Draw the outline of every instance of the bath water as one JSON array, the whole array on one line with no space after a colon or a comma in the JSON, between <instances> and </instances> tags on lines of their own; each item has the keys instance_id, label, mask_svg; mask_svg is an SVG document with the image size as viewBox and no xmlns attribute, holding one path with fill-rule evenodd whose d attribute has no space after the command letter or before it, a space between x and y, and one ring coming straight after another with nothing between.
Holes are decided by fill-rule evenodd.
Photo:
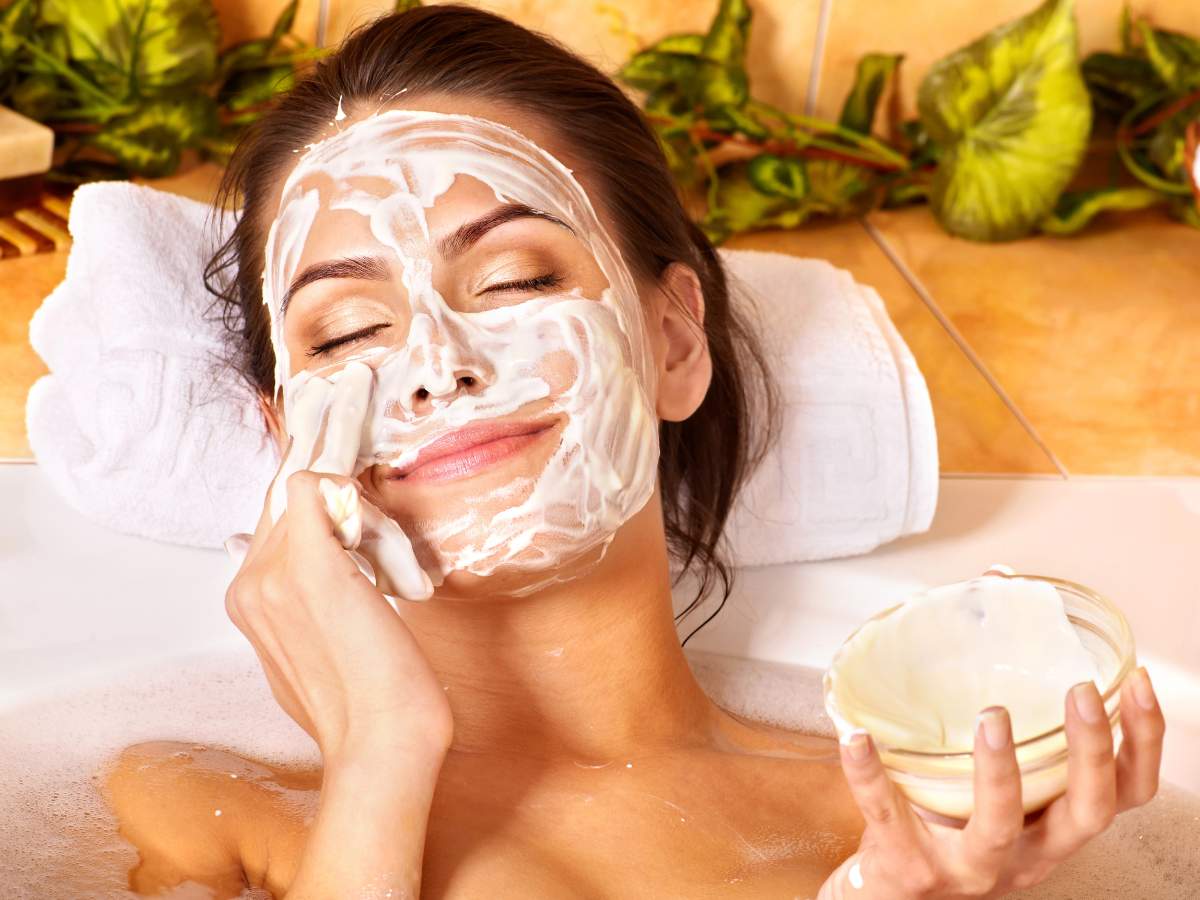
<instances>
[{"instance_id":1,"label":"bath water","mask_svg":"<svg viewBox=\"0 0 1200 900\"><path fill-rule=\"evenodd\" d=\"M273 765L312 766L319 761L313 742L275 704L253 652L247 649L179 659L151 670L139 669L113 676L103 685L39 699L0 714L0 894L7 900L124 900L140 896L127 890L127 873L137 862L137 851L117 834L115 819L99 794L106 765L126 746L144 740L173 740L222 747ZM1119 816L1116 824L1037 888L1011 896L1055 900L1108 897L1144 900L1192 900L1200 895L1200 798L1165 785L1157 798L1143 808ZM715 701L736 714L782 727L829 735L834 732L821 707L820 674L816 669L743 660L687 650L696 678ZM211 900L213 893L192 882L155 897L171 900ZM242 900L270 900L265 891L246 891Z\"/></svg>"}]
</instances>

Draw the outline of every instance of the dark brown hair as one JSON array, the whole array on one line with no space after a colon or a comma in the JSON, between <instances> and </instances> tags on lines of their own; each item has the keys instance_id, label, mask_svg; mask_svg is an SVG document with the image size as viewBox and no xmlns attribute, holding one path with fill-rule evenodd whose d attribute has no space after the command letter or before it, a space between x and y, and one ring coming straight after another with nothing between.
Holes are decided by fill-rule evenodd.
<instances>
[{"instance_id":1,"label":"dark brown hair","mask_svg":"<svg viewBox=\"0 0 1200 900\"><path fill-rule=\"evenodd\" d=\"M373 107L405 90L405 102L426 93L479 98L541 117L585 164L601 190L599 200L617 225L617 243L635 275L658 279L671 262L685 263L699 275L705 302L704 328L712 361L712 382L698 410L684 422L662 422L659 474L668 547L684 571L692 568L700 583L696 597L680 617L694 609L721 580L723 605L731 586L731 571L720 550L722 531L739 487L774 435L775 391L753 333L731 305L727 280L712 244L686 214L656 138L639 111L610 78L556 42L501 17L469 7L444 5L417 8L382 18L354 32L334 55L323 60L250 130L237 147L222 181L221 202L240 197L244 206L234 231L207 266L205 282L222 303L226 324L240 336L235 364L262 394L271 396L275 364L261 291L266 228L274 211L267 208L297 149L312 141L333 118L340 100L346 113Z\"/></svg>"}]
</instances>

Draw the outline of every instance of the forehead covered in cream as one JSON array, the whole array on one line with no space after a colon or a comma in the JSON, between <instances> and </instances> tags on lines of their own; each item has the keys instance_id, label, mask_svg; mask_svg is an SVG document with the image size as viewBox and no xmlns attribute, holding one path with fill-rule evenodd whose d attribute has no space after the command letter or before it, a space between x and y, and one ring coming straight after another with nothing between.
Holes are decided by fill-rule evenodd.
<instances>
[{"instance_id":1,"label":"forehead covered in cream","mask_svg":"<svg viewBox=\"0 0 1200 900\"><path fill-rule=\"evenodd\" d=\"M640 303L633 277L580 182L562 162L511 127L483 118L424 110L390 109L352 122L323 140L308 146L281 188L278 213L268 233L262 298L270 313L276 354L276 387L284 385L290 372L282 337L280 303L298 269L308 233L318 215L348 212L364 217L377 241L393 250L403 266L414 266L429 256L429 230L426 212L461 174L488 185L499 203L519 202L552 215L566 222L593 257L610 286L599 299L613 308L628 339L630 360L649 388L654 371L644 339Z\"/></svg>"}]
</instances>

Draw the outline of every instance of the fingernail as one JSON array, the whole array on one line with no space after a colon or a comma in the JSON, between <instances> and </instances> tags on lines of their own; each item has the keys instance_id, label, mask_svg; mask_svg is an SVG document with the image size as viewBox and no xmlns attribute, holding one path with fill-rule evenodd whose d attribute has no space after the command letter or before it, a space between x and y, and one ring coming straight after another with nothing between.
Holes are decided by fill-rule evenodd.
<instances>
[{"instance_id":1,"label":"fingernail","mask_svg":"<svg viewBox=\"0 0 1200 900\"><path fill-rule=\"evenodd\" d=\"M1132 688L1135 700L1142 709L1152 711L1156 705L1156 700L1152 684L1147 671L1144 667L1138 667L1133 674L1133 683Z\"/></svg>"},{"instance_id":2,"label":"fingernail","mask_svg":"<svg viewBox=\"0 0 1200 900\"><path fill-rule=\"evenodd\" d=\"M871 750L870 735L863 729L856 729L847 735L841 742L846 746L849 756L855 761L861 762L869 757Z\"/></svg>"},{"instance_id":3,"label":"fingernail","mask_svg":"<svg viewBox=\"0 0 1200 900\"><path fill-rule=\"evenodd\" d=\"M246 536L240 533L235 533L229 537L223 542L223 546L227 554L236 564L240 565L246 554L248 548L249 542Z\"/></svg>"},{"instance_id":4,"label":"fingernail","mask_svg":"<svg viewBox=\"0 0 1200 900\"><path fill-rule=\"evenodd\" d=\"M1071 697L1077 712L1084 721L1090 724L1099 723L1104 717L1104 709L1098 692L1091 681L1075 685L1071 690Z\"/></svg>"},{"instance_id":5,"label":"fingernail","mask_svg":"<svg viewBox=\"0 0 1200 900\"><path fill-rule=\"evenodd\" d=\"M992 706L981 711L977 718L977 731L982 729L984 739L988 747L994 750L1000 750L1007 746L1010 740L1010 733L1009 718L1004 707L998 706Z\"/></svg>"}]
</instances>

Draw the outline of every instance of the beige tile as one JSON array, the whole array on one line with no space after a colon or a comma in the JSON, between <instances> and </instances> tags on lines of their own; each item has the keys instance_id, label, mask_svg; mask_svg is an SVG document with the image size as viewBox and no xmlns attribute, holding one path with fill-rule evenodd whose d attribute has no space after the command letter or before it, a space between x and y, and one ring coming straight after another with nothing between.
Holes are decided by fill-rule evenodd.
<instances>
[{"instance_id":1,"label":"beige tile","mask_svg":"<svg viewBox=\"0 0 1200 900\"><path fill-rule=\"evenodd\" d=\"M949 3L944 0L916 0L904 4L877 0L833 0L815 113L835 119L853 79L858 58L870 52L904 52L898 98L903 117L915 115L915 98L920 81L932 63L998 25L1023 15L1038 6L1038 0L980 0ZM1118 46L1118 23L1123 0L1076 0L1081 53ZM1200 4L1193 0L1134 0L1129 4L1136 15L1149 18L1158 26L1200 34Z\"/></svg>"},{"instance_id":2,"label":"beige tile","mask_svg":"<svg viewBox=\"0 0 1200 900\"><path fill-rule=\"evenodd\" d=\"M287 4L287 0L213 0L221 27L222 45L227 46L244 40L266 36L280 13ZM318 12L320 0L301 0L292 31L297 36L311 44L316 42Z\"/></svg>"},{"instance_id":3,"label":"beige tile","mask_svg":"<svg viewBox=\"0 0 1200 900\"><path fill-rule=\"evenodd\" d=\"M940 229L926 208L872 213L872 220L921 281L1071 474L1200 475L1200 284L1200 233L1151 210L1104 223L1074 238L1037 237L1003 244L979 244L951 237Z\"/></svg>"},{"instance_id":4,"label":"beige tile","mask_svg":"<svg viewBox=\"0 0 1200 900\"><path fill-rule=\"evenodd\" d=\"M946 473L1055 473L1054 465L950 337L860 224L850 221L790 231L766 231L738 236L729 242L730 247L773 251L824 259L851 272L856 279L877 289L893 321L909 346L929 386L937 428L941 472Z\"/></svg>"},{"instance_id":5,"label":"beige tile","mask_svg":"<svg viewBox=\"0 0 1200 900\"><path fill-rule=\"evenodd\" d=\"M601 3L590 0L485 0L471 4L507 17L526 27L551 35L610 74L628 58L632 50L670 33L705 31L717 8L717 0L682 0L672 3L617 0ZM761 0L751 3L753 17L748 55L752 90L760 99L798 111L803 108L813 51L819 6L817 0L796 3L792 0ZM349 30L389 11L394 4L385 0L330 0L328 42L338 42Z\"/></svg>"},{"instance_id":6,"label":"beige tile","mask_svg":"<svg viewBox=\"0 0 1200 900\"><path fill-rule=\"evenodd\" d=\"M24 418L25 400L29 387L48 369L28 344L28 323L44 297L61 281L65 271L67 252L51 253L0 260L0 457L30 458L31 454L26 437Z\"/></svg>"}]
</instances>

